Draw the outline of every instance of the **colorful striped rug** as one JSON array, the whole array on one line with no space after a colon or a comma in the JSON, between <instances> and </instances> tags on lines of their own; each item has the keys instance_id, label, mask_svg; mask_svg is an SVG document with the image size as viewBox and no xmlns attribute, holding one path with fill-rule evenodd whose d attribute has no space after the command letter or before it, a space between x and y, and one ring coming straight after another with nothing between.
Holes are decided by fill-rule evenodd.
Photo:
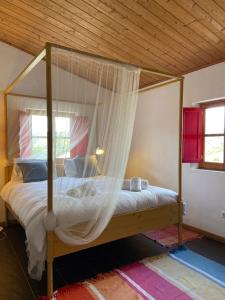
<instances>
[{"instance_id":1,"label":"colorful striped rug","mask_svg":"<svg viewBox=\"0 0 225 300\"><path fill-rule=\"evenodd\" d=\"M161 230L153 230L143 234L145 235L145 236L157 242L161 245L167 247L172 247L177 246L178 242L178 229L176 225L173 225ZM183 242L185 242L199 238L200 238L203 236L199 234L190 230L183 228Z\"/></svg>"},{"instance_id":2,"label":"colorful striped rug","mask_svg":"<svg viewBox=\"0 0 225 300\"><path fill-rule=\"evenodd\" d=\"M185 247L180 247L179 249L172 251L171 250L169 256L178 261L192 269L198 272L225 288L225 266L198 254L198 253L192 251Z\"/></svg>"},{"instance_id":3,"label":"colorful striped rug","mask_svg":"<svg viewBox=\"0 0 225 300\"><path fill-rule=\"evenodd\" d=\"M213 281L169 256L166 254L150 258L121 267L105 274L98 275L96 278L84 281L84 282L67 286L55 292L51 300L128 300L142 300L146 299L155 300L184 300L191 299L220 300L225 299L225 289ZM45 297L43 300L49 299Z\"/></svg>"}]
</instances>

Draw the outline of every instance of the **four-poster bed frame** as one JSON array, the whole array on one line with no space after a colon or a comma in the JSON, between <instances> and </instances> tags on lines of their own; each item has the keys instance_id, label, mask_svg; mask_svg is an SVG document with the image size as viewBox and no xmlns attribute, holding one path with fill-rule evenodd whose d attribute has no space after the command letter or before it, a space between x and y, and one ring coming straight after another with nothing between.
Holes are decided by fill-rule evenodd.
<instances>
[{"instance_id":1,"label":"four-poster bed frame","mask_svg":"<svg viewBox=\"0 0 225 300\"><path fill-rule=\"evenodd\" d=\"M94 241L88 244L75 246L71 246L64 243L60 240L52 230L47 231L47 289L48 297L53 293L53 262L54 258L109 242L115 240L133 235L153 229L165 227L172 224L178 224L178 239L180 246L182 243L182 191L182 163L181 159L182 155L182 118L183 96L183 84L184 78L181 76L176 76L155 70L140 68L142 72L169 78L169 80L146 87L139 91L143 91L167 85L175 82L179 82L179 140L178 175L178 202L160 207L119 215L113 216L103 233ZM102 59L108 61L121 62L103 57L83 52L47 42L45 47L4 91L6 118L7 118L7 95L9 95L17 83L21 81L41 60L45 58L46 64L47 109L48 129L47 137L48 141L47 147L48 147L48 195L47 209L50 214L53 210L53 171L52 126L52 94L51 59L51 50L53 47L88 55L93 57ZM10 180L12 167L7 165L6 170L6 182ZM7 222L7 210L13 211L7 203L6 205L6 224ZM12 212L21 225L23 225L17 216ZM7 138L7 119L6 120L6 140ZM6 143L6 153L8 153L7 148L7 140Z\"/></svg>"}]
</instances>

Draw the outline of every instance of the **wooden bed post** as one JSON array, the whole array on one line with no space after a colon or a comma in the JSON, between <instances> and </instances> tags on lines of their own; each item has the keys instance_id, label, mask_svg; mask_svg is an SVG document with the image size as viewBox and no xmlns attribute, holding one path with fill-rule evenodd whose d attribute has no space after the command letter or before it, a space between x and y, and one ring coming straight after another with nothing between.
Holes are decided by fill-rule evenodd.
<instances>
[{"instance_id":1,"label":"wooden bed post","mask_svg":"<svg viewBox=\"0 0 225 300\"><path fill-rule=\"evenodd\" d=\"M48 214L53 213L53 146L53 135L52 131L53 127L52 114L52 89L51 66L51 45L48 43L46 43L46 71L47 105L47 142L48 164L48 192L47 190L48 199L47 206L48 210ZM53 253L53 243L54 231L48 229L47 234L47 293L50 298L53 292L53 262L54 258Z\"/></svg>"},{"instance_id":2,"label":"wooden bed post","mask_svg":"<svg viewBox=\"0 0 225 300\"><path fill-rule=\"evenodd\" d=\"M4 114L5 132L5 157L7 160L7 166L8 164L8 130L7 113L7 94L5 93L3 93L4 109ZM8 227L9 220L9 216L7 206L6 208L6 204L4 201L4 214L5 222L4 220L5 227ZM8 182L9 176L8 172L8 168L5 169L4 178L5 176L4 181L5 183Z\"/></svg>"},{"instance_id":3,"label":"wooden bed post","mask_svg":"<svg viewBox=\"0 0 225 300\"><path fill-rule=\"evenodd\" d=\"M180 83L179 119L179 158L178 181L178 206L177 203L159 208L149 210L149 209L134 213L130 213L123 215L114 217L106 229L98 239L86 245L73 247L68 246L59 240L51 227L47 229L47 293L50 298L53 292L53 261L55 257L75 252L121 238L142 232L155 228L155 224L161 228L178 222L179 226L178 235L178 241L180 246L182 243L182 221L183 217L182 194L182 119L183 97L183 77L151 69L142 68L138 66L134 66L140 68L144 72L157 75L168 78L170 79L166 82L158 83L142 90L154 88L162 86L179 81ZM53 127L52 112L52 81L51 70L52 62L51 51L53 47L59 48L77 53L85 54L92 57L111 61L110 59L96 55L50 43L46 43L45 47L27 66L6 89L4 92L5 100L7 94L9 94L13 89L15 85L28 75L37 64L46 56L46 81L47 103L47 142L48 164L48 177L47 200L47 207L48 215L53 215L53 135L52 131ZM120 230L129 223L133 225L129 227L129 232L124 232ZM171 215L171 207L173 212ZM140 220L142 225L140 227ZM121 62L113 60L115 62Z\"/></svg>"},{"instance_id":4,"label":"wooden bed post","mask_svg":"<svg viewBox=\"0 0 225 300\"><path fill-rule=\"evenodd\" d=\"M182 142L183 122L183 98L184 82L184 78L181 78L179 84L179 153L178 158L179 156L178 169L178 217L178 244L180 247L183 243L182 229L183 217L183 211L182 192Z\"/></svg>"}]
</instances>

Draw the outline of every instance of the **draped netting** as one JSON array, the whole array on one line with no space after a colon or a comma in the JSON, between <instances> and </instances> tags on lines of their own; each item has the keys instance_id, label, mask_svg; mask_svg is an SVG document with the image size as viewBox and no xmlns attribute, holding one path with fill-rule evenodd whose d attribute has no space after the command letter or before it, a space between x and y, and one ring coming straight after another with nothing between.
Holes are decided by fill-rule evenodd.
<instances>
[{"instance_id":1,"label":"draped netting","mask_svg":"<svg viewBox=\"0 0 225 300\"><path fill-rule=\"evenodd\" d=\"M79 245L89 243L99 237L106 227L115 212L127 164L132 135L137 102L140 73L140 69L129 65L117 63L58 48L52 48L51 60L52 86L53 153L54 158L53 165L53 213L47 214L47 181L41 181L41 187L38 193L43 201L35 202L39 209L33 213L35 204L31 204L31 209L26 216L28 225L26 229L27 241L27 248L29 256L29 272L33 278L41 278L46 254L46 230L54 230L60 240L69 245ZM46 99L22 99L16 104L23 103L23 109L18 108L20 124L17 136L17 149L15 157L47 160L47 132ZM37 189L39 182L35 182L33 189Z\"/></svg>"}]
</instances>

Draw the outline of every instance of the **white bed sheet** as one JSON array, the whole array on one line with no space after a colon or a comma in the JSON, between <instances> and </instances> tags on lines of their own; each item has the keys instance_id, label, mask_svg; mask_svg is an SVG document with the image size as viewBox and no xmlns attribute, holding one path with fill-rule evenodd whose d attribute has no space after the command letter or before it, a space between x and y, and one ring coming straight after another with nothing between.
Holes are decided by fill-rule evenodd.
<instances>
[{"instance_id":1,"label":"white bed sheet","mask_svg":"<svg viewBox=\"0 0 225 300\"><path fill-rule=\"evenodd\" d=\"M49 223L49 217L46 219L47 211L47 181L24 183L11 181L3 187L0 195L2 199L8 203L14 212L22 222L25 227L27 240L27 251L29 260L28 271L31 277L35 279L41 279L44 263L46 256L46 228L50 227L45 225L47 219ZM94 197L95 201L90 198L92 197L74 198L67 195L67 191L84 183L83 179L66 177L62 177L54 180L54 199L53 203L54 211L54 226L51 226L59 237L61 231L68 228L68 224L74 224L74 218L78 224L89 220L98 207L102 207L102 203L105 197L110 197L109 191L103 192L101 189L101 183L103 178L88 178L85 181L94 181L98 191L98 197ZM122 214L160 206L177 202L177 195L174 191L149 185L148 189L140 192L132 192L123 190L120 192L118 204L115 210L115 214Z\"/></svg>"},{"instance_id":2,"label":"white bed sheet","mask_svg":"<svg viewBox=\"0 0 225 300\"><path fill-rule=\"evenodd\" d=\"M47 181L25 183L10 181L3 188L0 194L3 200L7 202L26 227L28 226L31 220L47 207ZM114 214L122 214L160 206L177 202L177 193L171 190L149 185L147 190L143 190L140 192L133 192L124 190L120 191L119 200ZM60 201L76 202L76 204L72 206L68 206L70 211L64 211L64 213L72 213L75 218L79 218L81 223L88 220L89 215L86 204L82 205L82 198L74 198L67 195L66 192L70 189L78 186L81 182L80 178L64 177L63 178L59 178L54 181L55 193L55 201L54 201L56 212L60 217L60 219L68 216L60 214ZM101 181L101 178L95 178L96 183ZM89 181L93 181L93 177L86 180ZM63 189L65 193L61 193ZM82 178L82 183L85 181Z\"/></svg>"}]
</instances>

